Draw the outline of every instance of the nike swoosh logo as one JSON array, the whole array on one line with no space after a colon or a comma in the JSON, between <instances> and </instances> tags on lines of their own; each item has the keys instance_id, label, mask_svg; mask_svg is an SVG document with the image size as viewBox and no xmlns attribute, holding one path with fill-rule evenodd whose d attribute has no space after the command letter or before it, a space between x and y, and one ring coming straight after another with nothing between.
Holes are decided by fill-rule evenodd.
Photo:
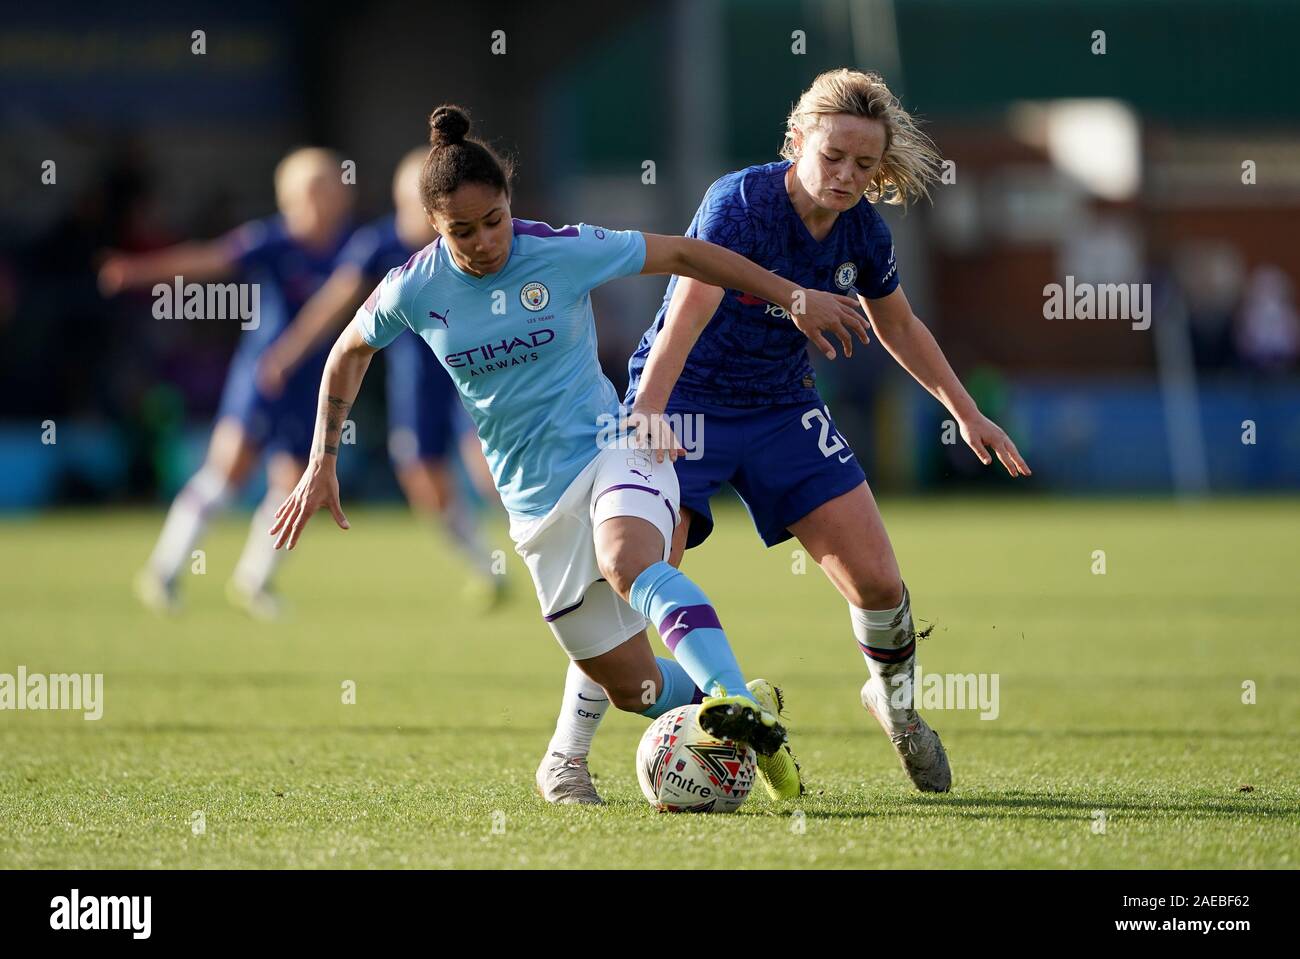
<instances>
[{"instance_id":1,"label":"nike swoosh logo","mask_svg":"<svg viewBox=\"0 0 1300 959\"><path fill-rule=\"evenodd\" d=\"M580 693L578 693L578 698L585 701L592 702L608 702L608 699L604 698L600 698L592 699L584 696Z\"/></svg>"},{"instance_id":2,"label":"nike swoosh logo","mask_svg":"<svg viewBox=\"0 0 1300 959\"><path fill-rule=\"evenodd\" d=\"M840 463L845 463L855 455L851 452L847 456L841 457L837 457Z\"/></svg>"}]
</instances>

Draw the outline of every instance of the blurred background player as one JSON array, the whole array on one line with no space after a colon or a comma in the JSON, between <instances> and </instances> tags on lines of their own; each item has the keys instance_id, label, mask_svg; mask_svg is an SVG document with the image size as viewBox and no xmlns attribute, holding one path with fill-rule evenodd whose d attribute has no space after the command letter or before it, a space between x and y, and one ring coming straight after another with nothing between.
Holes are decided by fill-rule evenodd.
<instances>
[{"instance_id":1,"label":"blurred background player","mask_svg":"<svg viewBox=\"0 0 1300 959\"><path fill-rule=\"evenodd\" d=\"M458 493L452 458L457 449L476 490L489 502L500 502L472 422L462 408L455 386L435 356L415 334L407 330L385 350L389 451L400 485L411 507L421 516L440 523L477 575L473 585L485 605L495 605L503 596L505 577L492 574L490 554L481 542L474 506ZM265 390L278 390L306 360L332 344L334 334L389 271L400 266L437 238L421 201L419 177L428 149L420 148L407 154L396 169L392 190L395 213L358 229L347 243L330 278L304 307L289 328L264 352L258 367L258 382Z\"/></svg>"},{"instance_id":2,"label":"blurred background player","mask_svg":"<svg viewBox=\"0 0 1300 959\"><path fill-rule=\"evenodd\" d=\"M291 151L277 166L274 177L278 215L247 223L218 240L187 243L144 255L112 255L102 264L98 281L105 296L158 283L200 283L236 280L258 286L258 315L246 325L230 366L205 461L173 501L153 553L134 581L140 602L157 611L174 611L178 604L178 577L213 515L247 479L264 452L267 456L267 493L253 515L248 539L226 591L230 601L257 618L274 619L281 607L269 586L280 557L266 532L279 502L293 489L310 449L318 388L328 348L318 348L290 374L273 383L256 375L259 359L333 271L339 253L350 233L351 192L342 182L341 161L332 151L311 147Z\"/></svg>"}]
</instances>

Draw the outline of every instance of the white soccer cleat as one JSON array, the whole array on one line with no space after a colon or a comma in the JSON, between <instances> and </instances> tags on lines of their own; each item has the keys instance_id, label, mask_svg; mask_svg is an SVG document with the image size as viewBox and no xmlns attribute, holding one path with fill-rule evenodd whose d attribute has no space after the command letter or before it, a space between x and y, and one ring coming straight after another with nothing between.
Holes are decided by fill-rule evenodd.
<instances>
[{"instance_id":1,"label":"white soccer cleat","mask_svg":"<svg viewBox=\"0 0 1300 959\"><path fill-rule=\"evenodd\" d=\"M889 737L902 767L916 788L923 792L946 792L950 789L952 777L949 761L939 735L914 711L909 711L909 718L906 724L894 724L889 717L889 710L875 704L877 692L873 687L874 680L869 680L861 689L861 699L863 706L879 723Z\"/></svg>"},{"instance_id":2,"label":"white soccer cleat","mask_svg":"<svg viewBox=\"0 0 1300 959\"><path fill-rule=\"evenodd\" d=\"M282 619L285 611L283 602L277 595L266 589L252 590L232 578L226 585L226 597L229 603L255 620L270 623Z\"/></svg>"},{"instance_id":3,"label":"white soccer cleat","mask_svg":"<svg viewBox=\"0 0 1300 959\"><path fill-rule=\"evenodd\" d=\"M160 615L173 615L179 611L180 605L179 598L175 585L164 580L151 569L147 567L137 572L133 581L133 592L140 603L149 610Z\"/></svg>"},{"instance_id":4,"label":"white soccer cleat","mask_svg":"<svg viewBox=\"0 0 1300 959\"><path fill-rule=\"evenodd\" d=\"M536 789L543 799L552 804L603 805L603 801L595 789L585 757L568 757L556 751L545 756L536 773Z\"/></svg>"}]
</instances>

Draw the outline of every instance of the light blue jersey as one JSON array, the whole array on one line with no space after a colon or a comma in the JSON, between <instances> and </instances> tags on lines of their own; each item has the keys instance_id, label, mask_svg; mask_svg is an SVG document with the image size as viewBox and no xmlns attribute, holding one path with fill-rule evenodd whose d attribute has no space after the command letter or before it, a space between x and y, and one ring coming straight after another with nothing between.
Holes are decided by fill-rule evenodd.
<instances>
[{"instance_id":1,"label":"light blue jersey","mask_svg":"<svg viewBox=\"0 0 1300 959\"><path fill-rule=\"evenodd\" d=\"M427 343L452 378L474 422L503 503L510 513L531 517L546 515L598 450L598 435L620 408L617 394L599 366L590 290L612 279L641 272L645 261L645 240L640 232L609 230L584 224L555 229L546 224L516 219L510 255L501 271L479 278L460 270L441 238L386 275L356 316L362 337L370 346L382 349L408 328Z\"/></svg>"}]
</instances>

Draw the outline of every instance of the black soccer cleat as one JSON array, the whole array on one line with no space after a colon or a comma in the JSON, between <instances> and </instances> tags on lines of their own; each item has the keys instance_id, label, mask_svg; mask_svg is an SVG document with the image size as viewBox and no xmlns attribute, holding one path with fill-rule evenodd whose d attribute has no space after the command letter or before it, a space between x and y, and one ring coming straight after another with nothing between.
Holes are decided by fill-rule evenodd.
<instances>
[{"instance_id":1,"label":"black soccer cleat","mask_svg":"<svg viewBox=\"0 0 1300 959\"><path fill-rule=\"evenodd\" d=\"M701 729L714 738L746 743L760 755L771 756L786 742L787 736L785 728L772 713L763 710L751 699L745 696L724 694L705 698L700 706L697 718Z\"/></svg>"}]
</instances>

